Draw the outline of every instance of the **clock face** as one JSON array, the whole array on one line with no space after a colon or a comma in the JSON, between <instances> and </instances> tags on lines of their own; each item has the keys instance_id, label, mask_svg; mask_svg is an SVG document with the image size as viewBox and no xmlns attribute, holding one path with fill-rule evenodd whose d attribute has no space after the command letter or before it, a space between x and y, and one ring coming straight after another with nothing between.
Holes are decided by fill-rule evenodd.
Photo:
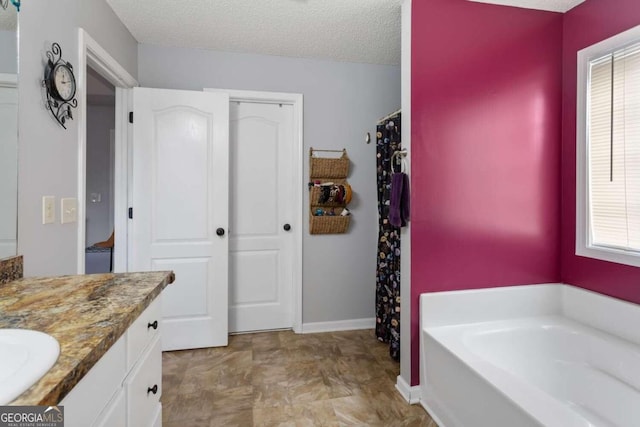
<instances>
[{"instance_id":1,"label":"clock face","mask_svg":"<svg viewBox=\"0 0 640 427\"><path fill-rule=\"evenodd\" d=\"M63 101L70 101L74 97L76 89L76 85L74 76L70 68L62 64L58 64L53 71L53 81L56 92Z\"/></svg>"}]
</instances>

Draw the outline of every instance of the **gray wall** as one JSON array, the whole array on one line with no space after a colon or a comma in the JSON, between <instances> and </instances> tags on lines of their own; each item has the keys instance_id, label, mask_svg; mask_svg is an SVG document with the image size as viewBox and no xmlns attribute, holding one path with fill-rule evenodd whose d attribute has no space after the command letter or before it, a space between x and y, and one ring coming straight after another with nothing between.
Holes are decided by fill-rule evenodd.
<instances>
[{"instance_id":1,"label":"gray wall","mask_svg":"<svg viewBox=\"0 0 640 427\"><path fill-rule=\"evenodd\" d=\"M88 246L108 239L113 230L113 194L111 194L112 175L110 173L113 160L110 148L110 130L115 129L115 105L87 105L87 144L86 189L87 194L86 207L86 245ZM101 193L101 201L93 203L90 199L90 193Z\"/></svg>"},{"instance_id":2,"label":"gray wall","mask_svg":"<svg viewBox=\"0 0 640 427\"><path fill-rule=\"evenodd\" d=\"M62 48L63 57L74 65L78 65L78 28L83 28L133 76L137 76L137 43L104 0L32 0L22 3L20 15L19 60L20 79L19 96L19 139L18 252L24 255L25 276L41 275L72 274L77 271L78 258L77 223L60 225L60 197L78 197L78 121L69 121L66 130L59 126L44 107L41 83L46 50L50 49L52 42L58 42ZM56 223L44 226L41 222L41 200L43 195L56 196ZM86 71L75 69L77 79Z\"/></svg>"},{"instance_id":3,"label":"gray wall","mask_svg":"<svg viewBox=\"0 0 640 427\"><path fill-rule=\"evenodd\" d=\"M17 43L15 31L0 30L0 73L15 74L17 71Z\"/></svg>"},{"instance_id":4,"label":"gray wall","mask_svg":"<svg viewBox=\"0 0 640 427\"><path fill-rule=\"evenodd\" d=\"M375 275L377 247L377 212L375 127L377 119L400 107L400 67L288 58L272 56L228 53L194 49L169 48L143 44L138 47L138 73L140 86L176 89L201 90L205 87L231 89L303 93L304 97L304 178L299 187L305 194L305 219L308 214L307 192L308 172L307 158L310 147L330 149L347 148L351 161L350 183L355 193L354 200L350 206L353 216L349 233L344 235L308 235L308 220L303 234L303 323L369 318L374 318ZM364 140L365 132L371 132L374 142L367 146Z\"/></svg>"}]
</instances>

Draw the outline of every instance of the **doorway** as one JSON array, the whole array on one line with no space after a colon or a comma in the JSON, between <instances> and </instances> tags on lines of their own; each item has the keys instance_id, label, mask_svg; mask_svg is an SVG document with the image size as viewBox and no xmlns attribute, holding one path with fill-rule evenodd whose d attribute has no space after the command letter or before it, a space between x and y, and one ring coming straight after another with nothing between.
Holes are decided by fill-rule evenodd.
<instances>
[{"instance_id":1,"label":"doorway","mask_svg":"<svg viewBox=\"0 0 640 427\"><path fill-rule=\"evenodd\" d=\"M115 146L115 87L90 67L87 67L87 115L86 166L85 225L86 234L85 241L85 274L112 272L114 254L118 248L114 244L114 192Z\"/></svg>"},{"instance_id":2,"label":"doorway","mask_svg":"<svg viewBox=\"0 0 640 427\"><path fill-rule=\"evenodd\" d=\"M112 160L108 169L112 170L110 191L113 195L113 205L109 210L112 216L108 219L113 231L113 256L109 255L113 272L128 272L127 263L128 246L127 241L127 222L126 211L128 203L128 177L130 173L129 163L127 118L128 110L127 90L138 85L137 81L105 50L81 27L78 31L78 68L79 72L78 79L79 104L78 109L78 187L77 197L78 203L77 274L85 274L87 237L86 206L92 191L87 194L87 123L88 105L87 88L89 79L102 80L102 84L112 88L115 92L114 103L114 128L113 137L109 134L109 156ZM88 76L91 69L92 77Z\"/></svg>"}]
</instances>

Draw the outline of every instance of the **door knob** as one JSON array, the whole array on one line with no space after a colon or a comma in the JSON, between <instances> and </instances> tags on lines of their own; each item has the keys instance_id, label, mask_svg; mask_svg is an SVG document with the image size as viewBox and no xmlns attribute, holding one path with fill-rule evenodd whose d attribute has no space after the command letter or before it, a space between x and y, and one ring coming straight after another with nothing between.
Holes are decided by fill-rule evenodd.
<instances>
[{"instance_id":1,"label":"door knob","mask_svg":"<svg viewBox=\"0 0 640 427\"><path fill-rule=\"evenodd\" d=\"M224 236L225 232L226 231L222 228L217 228L216 233L219 236Z\"/></svg>"},{"instance_id":2,"label":"door knob","mask_svg":"<svg viewBox=\"0 0 640 427\"><path fill-rule=\"evenodd\" d=\"M289 231L291 229L291 225L287 223L287 225L286 223L283 227L285 231Z\"/></svg>"}]
</instances>

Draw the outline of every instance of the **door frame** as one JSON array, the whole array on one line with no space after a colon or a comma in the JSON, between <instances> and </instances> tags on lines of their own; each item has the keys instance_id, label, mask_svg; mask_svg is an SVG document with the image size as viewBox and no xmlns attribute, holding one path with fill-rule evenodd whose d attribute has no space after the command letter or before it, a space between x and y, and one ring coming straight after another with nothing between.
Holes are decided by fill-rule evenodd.
<instances>
[{"instance_id":1,"label":"door frame","mask_svg":"<svg viewBox=\"0 0 640 427\"><path fill-rule=\"evenodd\" d=\"M293 204L294 208L293 229L294 233L293 254L292 306L293 318L292 328L295 333L302 333L302 296L303 290L302 286L303 276L302 268L303 234L303 187L302 183L303 171L303 145L304 141L303 124L303 95L295 93L267 92L263 91L231 90L216 88L204 88L203 90L209 92L220 92L229 94L230 102L245 102L292 105L293 109L294 143L293 147L295 163L292 167L294 188L300 188L295 193Z\"/></svg>"},{"instance_id":2,"label":"door frame","mask_svg":"<svg viewBox=\"0 0 640 427\"><path fill-rule=\"evenodd\" d=\"M115 159L114 182L114 218L115 246L119 249L114 251L113 264L113 272L128 272L127 218L129 167L129 130L127 125L128 103L128 94L126 90L138 86L137 80L82 28L78 28L78 67L77 71L78 103L77 113L78 125L78 177L77 200L77 274L85 274L86 204L86 163L87 141L87 66L91 67L114 86L116 91L115 110Z\"/></svg>"}]
</instances>

